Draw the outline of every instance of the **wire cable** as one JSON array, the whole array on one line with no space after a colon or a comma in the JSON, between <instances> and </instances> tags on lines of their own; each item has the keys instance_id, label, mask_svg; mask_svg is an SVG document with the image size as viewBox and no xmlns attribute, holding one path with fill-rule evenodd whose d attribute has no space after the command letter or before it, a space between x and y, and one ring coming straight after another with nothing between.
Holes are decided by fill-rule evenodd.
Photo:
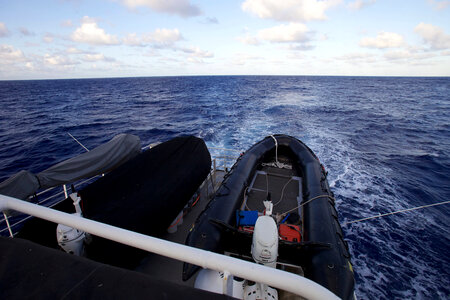
<instances>
[{"instance_id":1,"label":"wire cable","mask_svg":"<svg viewBox=\"0 0 450 300\"><path fill-rule=\"evenodd\" d=\"M399 213L404 212L406 212L416 210L423 208L429 207L446 204L450 203L450 201L446 201L442 202L426 205L401 210L383 214L379 214L374 216L364 218L351 221L347 222L342 225L345 225L360 222L368 220L382 217Z\"/></svg>"},{"instance_id":2,"label":"wire cable","mask_svg":"<svg viewBox=\"0 0 450 300\"><path fill-rule=\"evenodd\" d=\"M285 189L287 186L292 180L292 178L290 178L285 184L282 189L282 194L281 192L280 200L274 204L272 205L276 206L277 205L282 201Z\"/></svg>"},{"instance_id":3,"label":"wire cable","mask_svg":"<svg viewBox=\"0 0 450 300\"><path fill-rule=\"evenodd\" d=\"M310 199L305 202L302 203L296 207L287 211L286 212L281 214L281 216L284 216L289 213L309 203L314 200L321 198L326 197L334 201L334 197L333 197L329 195L321 195L314 197Z\"/></svg>"}]
</instances>

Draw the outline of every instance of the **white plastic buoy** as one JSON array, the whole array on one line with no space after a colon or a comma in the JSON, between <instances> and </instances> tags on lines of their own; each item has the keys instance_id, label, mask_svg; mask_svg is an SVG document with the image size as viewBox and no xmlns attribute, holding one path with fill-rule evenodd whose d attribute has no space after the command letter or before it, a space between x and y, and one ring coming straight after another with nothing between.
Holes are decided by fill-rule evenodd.
<instances>
[{"instance_id":1,"label":"white plastic buoy","mask_svg":"<svg viewBox=\"0 0 450 300\"><path fill-rule=\"evenodd\" d=\"M84 256L84 244L88 236L84 231L61 224L58 224L56 232L58 245L65 251L70 254L73 254L77 256ZM75 207L76 213L72 214L81 218L82 216L82 211L80 205L81 198L76 193L72 193L69 197L72 199L74 207Z\"/></svg>"},{"instance_id":2,"label":"white plastic buoy","mask_svg":"<svg viewBox=\"0 0 450 300\"><path fill-rule=\"evenodd\" d=\"M268 266L272 267L276 267L277 258L278 254L278 229L276 224L273 218L269 216L260 216L257 220L254 229L253 235L253 239L251 249L252 256L255 262Z\"/></svg>"}]
</instances>

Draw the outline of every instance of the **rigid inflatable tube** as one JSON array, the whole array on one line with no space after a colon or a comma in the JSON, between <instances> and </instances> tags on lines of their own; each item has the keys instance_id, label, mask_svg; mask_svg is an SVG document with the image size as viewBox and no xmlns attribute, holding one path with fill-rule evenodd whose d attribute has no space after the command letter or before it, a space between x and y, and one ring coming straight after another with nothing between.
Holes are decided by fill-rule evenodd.
<instances>
[{"instance_id":1,"label":"rigid inflatable tube","mask_svg":"<svg viewBox=\"0 0 450 300\"><path fill-rule=\"evenodd\" d=\"M333 203L327 197L323 197L306 204L303 209L305 241L324 242L337 246L329 250L316 252L310 256L311 263L306 267L305 276L332 290L339 295L348 294L338 292L342 287L346 290L353 291L353 275L349 269L348 261L342 253L346 251L344 243L338 239L337 233L341 233ZM236 162L214 198L199 218L187 239L186 244L210 251L221 252L222 248L221 241L221 231L208 221L212 219L217 219L233 225L235 210L239 208L244 191L255 171L258 164L266 154L274 151L275 145L273 139L269 136L253 146ZM303 174L304 197L303 201L322 195L331 195L326 179L326 176L316 156L307 146L295 138L284 135L274 135L280 148L288 148L299 161L295 166L299 174ZM183 280L187 280L198 270L197 266L185 264L183 271ZM339 273L344 273L342 277ZM331 270L328 266L332 266Z\"/></svg>"},{"instance_id":2,"label":"rigid inflatable tube","mask_svg":"<svg viewBox=\"0 0 450 300\"><path fill-rule=\"evenodd\" d=\"M227 224L234 224L235 216L235 211L240 208L245 189L249 184L254 175L258 165L268 153L275 152L275 145L273 139L269 136L254 145L249 149L239 158L225 178L214 198L208 205L196 221L192 230L186 240L186 245L188 245L215 252L222 252L223 250L221 230L210 222L211 219L219 220ZM200 268L190 264L184 264L183 273L183 280L187 280ZM282 135L276 135L277 140L287 145L293 138Z\"/></svg>"},{"instance_id":3,"label":"rigid inflatable tube","mask_svg":"<svg viewBox=\"0 0 450 300\"><path fill-rule=\"evenodd\" d=\"M267 148L274 147L273 139L265 139L252 147L239 158L230 171L224 179L213 200L212 199L205 209L197 219L193 227L186 240L186 245L193 246L198 248L215 252L222 252L223 248L222 241L222 234L221 230L209 221L213 219L221 221L227 224L233 224L235 217L235 211L240 208L241 203L240 199L243 199L245 189L255 172L259 162L263 155L267 150ZM188 280L195 272L199 270L199 267L194 265L185 263L183 269L183 280Z\"/></svg>"},{"instance_id":4,"label":"rigid inflatable tube","mask_svg":"<svg viewBox=\"0 0 450 300\"><path fill-rule=\"evenodd\" d=\"M320 197L304 205L303 210L303 235L304 241L310 241L328 243L332 245L332 249L323 249L319 251L311 252L309 259L305 259L306 263L304 270L306 277L326 287L344 299L349 299L353 298L354 280L349 260L350 256L346 244L343 239L342 230L338 222L337 215L333 200L328 197ZM307 201L321 195L327 195L332 196L326 177L326 174L319 161L313 153L308 147L297 140L291 140L290 147L299 159L299 166L303 175L303 184L305 191L303 202ZM283 145L281 138L279 144Z\"/></svg>"}]
</instances>

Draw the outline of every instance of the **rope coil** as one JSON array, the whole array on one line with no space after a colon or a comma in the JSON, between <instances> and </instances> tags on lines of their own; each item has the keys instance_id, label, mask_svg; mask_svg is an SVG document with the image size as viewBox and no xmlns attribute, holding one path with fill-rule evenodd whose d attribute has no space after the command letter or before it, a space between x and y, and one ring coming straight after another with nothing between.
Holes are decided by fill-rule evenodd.
<instances>
[{"instance_id":1,"label":"rope coil","mask_svg":"<svg viewBox=\"0 0 450 300\"><path fill-rule=\"evenodd\" d=\"M282 168L287 169L292 169L292 166L278 161L278 143L274 135L270 135L270 137L274 140L275 144L275 162L269 163L262 163L262 166L270 166L282 169Z\"/></svg>"}]
</instances>

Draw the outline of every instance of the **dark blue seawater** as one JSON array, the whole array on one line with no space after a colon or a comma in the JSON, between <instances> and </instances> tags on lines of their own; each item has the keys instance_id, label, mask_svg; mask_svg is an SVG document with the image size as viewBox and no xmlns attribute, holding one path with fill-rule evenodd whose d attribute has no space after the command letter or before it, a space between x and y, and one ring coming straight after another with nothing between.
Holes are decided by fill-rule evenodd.
<instances>
[{"instance_id":1,"label":"dark blue seawater","mask_svg":"<svg viewBox=\"0 0 450 300\"><path fill-rule=\"evenodd\" d=\"M337 205L341 223L374 215L444 201L450 199L450 78L376 78L354 77L183 77L18 81L0 81L0 182L23 168L36 172L85 151L68 136L68 131L90 149L123 132L139 135L144 146L156 141L163 141L182 134L192 134L203 138L210 145L245 150L254 143L271 133L285 133L301 139L314 150L329 172L329 182L337 197ZM362 299L450 299L450 205L442 205L358 223L342 225L351 249L357 284L357 296Z\"/></svg>"}]
</instances>

